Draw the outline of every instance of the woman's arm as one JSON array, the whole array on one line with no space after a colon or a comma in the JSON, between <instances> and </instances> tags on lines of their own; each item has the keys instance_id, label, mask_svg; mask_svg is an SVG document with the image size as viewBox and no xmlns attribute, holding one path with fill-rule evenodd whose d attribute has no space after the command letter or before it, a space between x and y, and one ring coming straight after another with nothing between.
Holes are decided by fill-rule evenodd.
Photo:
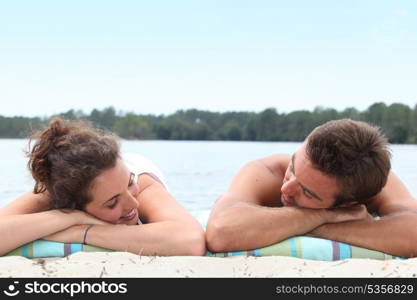
<instances>
[{"instance_id":1,"label":"woman's arm","mask_svg":"<svg viewBox=\"0 0 417 300\"><path fill-rule=\"evenodd\" d=\"M42 193L38 194L34 194L33 192L28 192L14 200L3 207L0 207L0 216L9 215L14 215L35 213L52 209L52 206L49 200L49 196L48 196L47 192Z\"/></svg>"},{"instance_id":2,"label":"woman's arm","mask_svg":"<svg viewBox=\"0 0 417 300\"><path fill-rule=\"evenodd\" d=\"M139 226L115 225L94 226L88 232L86 240L88 244L118 251L128 251L136 254L149 255L204 255L205 251L205 242L203 229L196 219L189 214L169 193L162 184L150 176L145 174L141 174L139 182L140 194L138 195L139 207L139 214L140 218L145 224ZM46 239L64 242L82 242L86 226L74 226L61 232L45 238Z\"/></svg>"},{"instance_id":3,"label":"woman's arm","mask_svg":"<svg viewBox=\"0 0 417 300\"><path fill-rule=\"evenodd\" d=\"M75 211L64 212L60 210L51 210L49 211L29 214L9 215L4 215L0 216L0 236L1 240L0 247L0 255L4 255L12 250L32 241L62 230L77 224L106 224L81 211Z\"/></svg>"}]
</instances>

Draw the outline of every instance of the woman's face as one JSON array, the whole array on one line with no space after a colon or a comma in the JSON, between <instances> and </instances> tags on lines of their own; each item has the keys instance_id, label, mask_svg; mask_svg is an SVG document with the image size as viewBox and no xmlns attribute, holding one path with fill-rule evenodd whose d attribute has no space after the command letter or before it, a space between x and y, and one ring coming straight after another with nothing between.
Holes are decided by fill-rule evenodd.
<instances>
[{"instance_id":1,"label":"woman's face","mask_svg":"<svg viewBox=\"0 0 417 300\"><path fill-rule=\"evenodd\" d=\"M114 224L122 224L133 225L138 223L138 202L137 197L139 193L139 190L135 175L129 171L121 159L118 159L115 167L104 171L93 180L90 192L93 200L86 205L85 211L97 218Z\"/></svg>"}]
</instances>

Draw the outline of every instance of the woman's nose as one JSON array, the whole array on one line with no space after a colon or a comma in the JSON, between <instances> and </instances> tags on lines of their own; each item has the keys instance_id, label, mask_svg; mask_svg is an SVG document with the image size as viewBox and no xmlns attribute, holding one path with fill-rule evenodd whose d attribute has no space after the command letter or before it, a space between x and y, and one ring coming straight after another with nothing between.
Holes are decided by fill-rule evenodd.
<instances>
[{"instance_id":1,"label":"woman's nose","mask_svg":"<svg viewBox=\"0 0 417 300\"><path fill-rule=\"evenodd\" d=\"M135 194L136 195L129 193L129 197L130 201L134 203L136 205L138 205L137 195Z\"/></svg>"},{"instance_id":2,"label":"woman's nose","mask_svg":"<svg viewBox=\"0 0 417 300\"><path fill-rule=\"evenodd\" d=\"M139 206L138 205L138 199L137 201L136 196L129 192L126 192L124 198L124 206L130 208Z\"/></svg>"},{"instance_id":3,"label":"woman's nose","mask_svg":"<svg viewBox=\"0 0 417 300\"><path fill-rule=\"evenodd\" d=\"M133 183L128 189L129 192L132 196L136 198L138 196L139 192L139 187L137 183Z\"/></svg>"}]
</instances>

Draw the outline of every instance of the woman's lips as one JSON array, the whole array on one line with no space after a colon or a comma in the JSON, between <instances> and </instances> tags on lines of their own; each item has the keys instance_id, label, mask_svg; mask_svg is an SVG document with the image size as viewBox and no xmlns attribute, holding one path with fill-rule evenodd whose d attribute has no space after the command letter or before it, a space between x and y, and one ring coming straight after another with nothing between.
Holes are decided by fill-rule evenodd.
<instances>
[{"instance_id":1,"label":"woman's lips","mask_svg":"<svg viewBox=\"0 0 417 300\"><path fill-rule=\"evenodd\" d=\"M137 210L135 208L133 209L129 212L129 213L124 216L123 215L120 219L128 221L133 219L136 215L137 214Z\"/></svg>"}]
</instances>

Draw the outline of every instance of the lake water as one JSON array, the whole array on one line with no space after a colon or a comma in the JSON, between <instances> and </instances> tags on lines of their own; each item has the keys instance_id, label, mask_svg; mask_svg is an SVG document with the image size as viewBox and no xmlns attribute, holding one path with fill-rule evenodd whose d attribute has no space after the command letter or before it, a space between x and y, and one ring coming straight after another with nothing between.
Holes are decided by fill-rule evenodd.
<instances>
[{"instance_id":1,"label":"lake water","mask_svg":"<svg viewBox=\"0 0 417 300\"><path fill-rule=\"evenodd\" d=\"M151 159L165 174L171 193L188 211L196 211L209 210L218 195L226 191L234 175L244 163L257 158L275 153L294 153L301 143L263 142L234 142L212 141L122 141L122 151L141 154ZM27 146L27 140L19 139L0 139L1 156L0 161L0 206L21 194L32 189L33 181L26 167L27 160L23 151ZM399 176L413 194L417 196L417 145L392 145L393 159L392 163L394 172Z\"/></svg>"}]
</instances>

